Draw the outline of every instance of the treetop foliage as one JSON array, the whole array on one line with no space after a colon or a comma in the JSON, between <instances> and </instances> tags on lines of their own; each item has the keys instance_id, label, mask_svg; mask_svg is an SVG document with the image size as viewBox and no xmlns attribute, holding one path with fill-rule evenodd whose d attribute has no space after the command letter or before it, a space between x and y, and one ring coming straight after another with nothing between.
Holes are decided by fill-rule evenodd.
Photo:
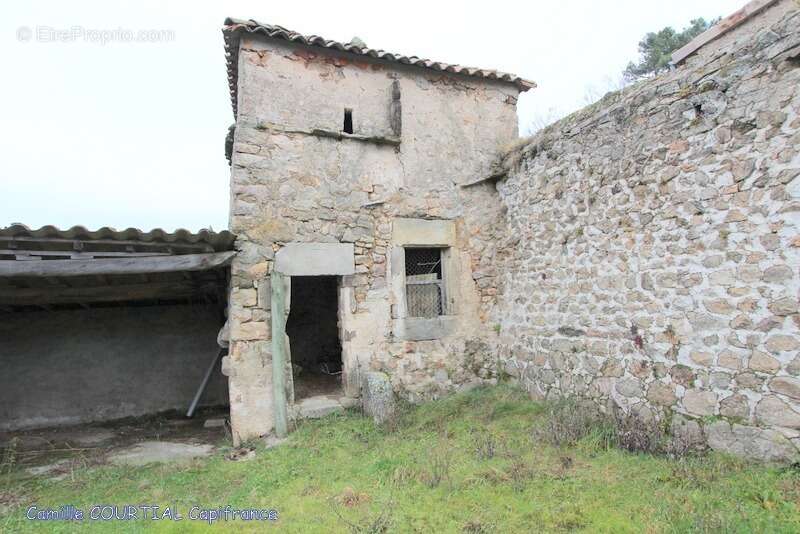
<instances>
[{"instance_id":1,"label":"treetop foliage","mask_svg":"<svg viewBox=\"0 0 800 534\"><path fill-rule=\"evenodd\" d=\"M719 18L709 21L702 18L691 20L689 26L678 32L671 27L666 27L656 33L652 32L647 33L639 43L640 61L636 63L630 62L624 72L625 76L630 79L635 79L656 74L668 68L672 52L680 48L718 22Z\"/></svg>"}]
</instances>

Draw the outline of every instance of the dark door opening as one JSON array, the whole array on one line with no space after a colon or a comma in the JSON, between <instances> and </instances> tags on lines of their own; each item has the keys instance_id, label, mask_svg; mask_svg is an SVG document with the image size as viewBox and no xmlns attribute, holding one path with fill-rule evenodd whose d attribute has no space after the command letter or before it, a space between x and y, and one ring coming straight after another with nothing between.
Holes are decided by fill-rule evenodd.
<instances>
[{"instance_id":1,"label":"dark door opening","mask_svg":"<svg viewBox=\"0 0 800 534\"><path fill-rule=\"evenodd\" d=\"M341 379L342 369L341 343L339 338L338 317L338 281L336 276L292 276L291 281L291 300L290 311L286 326L286 331L289 337L294 383L295 400L301 400L312 396L325 395L342 395Z\"/></svg>"}]
</instances>

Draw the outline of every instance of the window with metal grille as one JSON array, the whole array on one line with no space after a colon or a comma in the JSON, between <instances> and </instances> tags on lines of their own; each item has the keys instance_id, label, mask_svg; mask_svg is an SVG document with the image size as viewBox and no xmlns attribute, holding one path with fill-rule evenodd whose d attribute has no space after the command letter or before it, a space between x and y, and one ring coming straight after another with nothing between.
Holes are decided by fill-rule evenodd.
<instances>
[{"instance_id":1,"label":"window with metal grille","mask_svg":"<svg viewBox=\"0 0 800 534\"><path fill-rule=\"evenodd\" d=\"M442 265L442 248L405 248L405 267L407 312L409 317L435 317L444 314L444 289Z\"/></svg>"}]
</instances>

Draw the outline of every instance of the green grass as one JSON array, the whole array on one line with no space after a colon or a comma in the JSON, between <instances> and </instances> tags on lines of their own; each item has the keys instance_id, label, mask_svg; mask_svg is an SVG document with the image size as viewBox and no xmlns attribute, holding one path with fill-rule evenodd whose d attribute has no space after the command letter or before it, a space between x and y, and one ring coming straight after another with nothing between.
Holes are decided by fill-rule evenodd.
<instances>
[{"instance_id":1,"label":"green grass","mask_svg":"<svg viewBox=\"0 0 800 534\"><path fill-rule=\"evenodd\" d=\"M274 528L288 532L375 532L388 525L386 532L788 532L800 532L800 473L792 468L755 465L720 455L679 460L602 448L586 440L571 448L557 449L533 441L531 429L543 416L543 408L509 385L471 391L407 410L397 424L383 430L355 412L303 424L282 447L258 450L254 460L234 462L224 458L224 452L184 467L156 465L145 468L94 467L75 472L74 478L58 481L24 478L17 472L0 476L0 491L17 495L19 501L0 517L0 532L73 532L80 529L73 523L37 523L24 519L25 508L33 502L40 507L71 504L88 509L93 503L174 505L185 516L192 505L273 508L280 512L277 524L235 523L244 532ZM95 531L136 532L153 528L167 532L226 530L230 523L211 526L186 520L179 522L121 522L81 525Z\"/></svg>"}]
</instances>

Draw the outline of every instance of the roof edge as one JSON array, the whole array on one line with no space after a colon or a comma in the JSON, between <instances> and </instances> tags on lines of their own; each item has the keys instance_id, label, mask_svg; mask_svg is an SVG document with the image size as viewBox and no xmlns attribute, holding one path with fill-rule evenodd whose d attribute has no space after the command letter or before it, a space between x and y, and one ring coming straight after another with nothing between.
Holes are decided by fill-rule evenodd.
<instances>
[{"instance_id":1,"label":"roof edge","mask_svg":"<svg viewBox=\"0 0 800 534\"><path fill-rule=\"evenodd\" d=\"M225 43L225 50L228 78L234 116L237 116L238 60L240 35L244 33L260 35L268 39L280 40L311 47L322 48L392 63L406 65L448 74L459 75L513 85L521 92L537 87L536 83L513 74L489 69L475 68L429 60L415 56L409 56L361 46L351 43L344 43L325 39L317 35L304 35L277 25L262 24L257 21L226 17L222 30Z\"/></svg>"},{"instance_id":2,"label":"roof edge","mask_svg":"<svg viewBox=\"0 0 800 534\"><path fill-rule=\"evenodd\" d=\"M727 33L762 11L770 7L781 0L752 0L732 14L722 19L715 25L693 39L688 43L671 54L671 64L678 65L701 48L707 44Z\"/></svg>"},{"instance_id":3,"label":"roof edge","mask_svg":"<svg viewBox=\"0 0 800 534\"><path fill-rule=\"evenodd\" d=\"M236 235L227 230L216 232L211 230L203 229L197 232L191 232L185 229L177 229L173 232L167 232L163 229L157 228L145 232L137 228L128 228L124 230L118 230L105 226L93 231L83 226L73 226L67 229L61 229L52 225L46 225L34 230L23 223L13 223L5 227L0 227L0 238L12 239L21 238L83 240L136 241L147 243L158 242L168 244L173 243L206 244L218 251L232 250Z\"/></svg>"}]
</instances>

